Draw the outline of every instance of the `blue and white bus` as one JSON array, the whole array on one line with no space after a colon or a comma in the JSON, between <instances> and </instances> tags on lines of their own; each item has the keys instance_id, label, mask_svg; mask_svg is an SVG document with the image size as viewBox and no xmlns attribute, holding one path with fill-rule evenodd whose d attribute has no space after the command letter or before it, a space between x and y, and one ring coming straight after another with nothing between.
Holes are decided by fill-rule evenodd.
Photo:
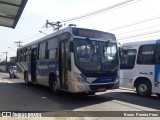
<instances>
[{"instance_id":1,"label":"blue and white bus","mask_svg":"<svg viewBox=\"0 0 160 120\"><path fill-rule=\"evenodd\" d=\"M136 88L137 93L141 96L149 96L153 93L156 93L160 98L160 40L149 40L147 41L127 42L123 44L122 49L122 54L120 70L120 87L128 88L132 89Z\"/></svg>"},{"instance_id":2,"label":"blue and white bus","mask_svg":"<svg viewBox=\"0 0 160 120\"><path fill-rule=\"evenodd\" d=\"M118 80L119 74L119 53L116 40L115 35L110 33L94 30L74 27L73 27L67 27L63 29L42 38L33 42L23 46L17 49L17 76L24 80L27 85L30 83L39 84L43 85L48 86L52 89L54 93L58 93L61 91L66 91L74 93L78 93L82 92L87 93L94 93L100 91L105 91L109 89L113 89L118 88L119 78Z\"/></svg>"}]
</instances>

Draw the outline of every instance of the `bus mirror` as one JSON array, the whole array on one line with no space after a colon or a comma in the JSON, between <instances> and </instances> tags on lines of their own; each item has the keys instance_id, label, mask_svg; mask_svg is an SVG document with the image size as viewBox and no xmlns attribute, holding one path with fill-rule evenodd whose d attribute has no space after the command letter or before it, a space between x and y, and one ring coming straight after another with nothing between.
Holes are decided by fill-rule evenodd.
<instances>
[{"instance_id":1,"label":"bus mirror","mask_svg":"<svg viewBox=\"0 0 160 120\"><path fill-rule=\"evenodd\" d=\"M121 43L118 42L118 47L119 51L118 49L119 53L120 63L122 61L121 58L122 60L123 48L121 44Z\"/></svg>"},{"instance_id":2,"label":"bus mirror","mask_svg":"<svg viewBox=\"0 0 160 120\"><path fill-rule=\"evenodd\" d=\"M110 40L109 40L105 42L105 46L109 46L110 42Z\"/></svg>"},{"instance_id":3,"label":"bus mirror","mask_svg":"<svg viewBox=\"0 0 160 120\"><path fill-rule=\"evenodd\" d=\"M74 52L74 46L73 41L70 41L70 45L69 48L70 52Z\"/></svg>"},{"instance_id":4,"label":"bus mirror","mask_svg":"<svg viewBox=\"0 0 160 120\"><path fill-rule=\"evenodd\" d=\"M119 47L119 52L120 62L122 62L122 57L124 53L123 47L119 46L118 49Z\"/></svg>"}]
</instances>

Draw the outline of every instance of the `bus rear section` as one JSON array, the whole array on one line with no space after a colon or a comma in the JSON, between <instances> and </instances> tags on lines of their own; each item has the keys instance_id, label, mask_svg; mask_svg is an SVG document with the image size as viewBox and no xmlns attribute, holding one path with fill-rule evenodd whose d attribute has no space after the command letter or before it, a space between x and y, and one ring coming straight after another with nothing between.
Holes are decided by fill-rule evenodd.
<instances>
[{"instance_id":1,"label":"bus rear section","mask_svg":"<svg viewBox=\"0 0 160 120\"><path fill-rule=\"evenodd\" d=\"M121 59L120 72L120 87L126 88L133 89L135 88L137 93L141 96L145 96L143 97L149 96L153 93L158 94L156 95L160 96L160 63L159 65L160 57L160 47L159 40L150 40L148 41L134 42L128 43L124 43L123 46Z\"/></svg>"}]
</instances>

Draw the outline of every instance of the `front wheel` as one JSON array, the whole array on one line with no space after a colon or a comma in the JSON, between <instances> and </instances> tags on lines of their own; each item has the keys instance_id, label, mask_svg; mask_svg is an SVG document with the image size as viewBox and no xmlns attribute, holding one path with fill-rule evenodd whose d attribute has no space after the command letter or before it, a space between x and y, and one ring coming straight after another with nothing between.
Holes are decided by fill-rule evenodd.
<instances>
[{"instance_id":1,"label":"front wheel","mask_svg":"<svg viewBox=\"0 0 160 120\"><path fill-rule=\"evenodd\" d=\"M142 81L138 83L136 87L136 90L139 95L143 97L149 97L151 94L151 86L149 82L145 81Z\"/></svg>"},{"instance_id":2,"label":"front wheel","mask_svg":"<svg viewBox=\"0 0 160 120\"><path fill-rule=\"evenodd\" d=\"M156 93L156 94L160 99L160 93Z\"/></svg>"},{"instance_id":3,"label":"front wheel","mask_svg":"<svg viewBox=\"0 0 160 120\"><path fill-rule=\"evenodd\" d=\"M92 91L91 91L86 94L88 95L95 95L96 92Z\"/></svg>"},{"instance_id":4,"label":"front wheel","mask_svg":"<svg viewBox=\"0 0 160 120\"><path fill-rule=\"evenodd\" d=\"M50 87L53 93L57 95L61 94L60 93L60 90L58 88L58 84L57 80L53 77L51 81L51 83Z\"/></svg>"}]
</instances>

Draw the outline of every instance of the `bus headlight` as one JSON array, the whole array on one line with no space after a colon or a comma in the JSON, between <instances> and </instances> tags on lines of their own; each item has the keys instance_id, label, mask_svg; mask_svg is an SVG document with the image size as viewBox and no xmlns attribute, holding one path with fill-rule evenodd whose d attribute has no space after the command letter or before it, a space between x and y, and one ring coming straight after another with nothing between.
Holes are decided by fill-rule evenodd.
<instances>
[{"instance_id":1,"label":"bus headlight","mask_svg":"<svg viewBox=\"0 0 160 120\"><path fill-rule=\"evenodd\" d=\"M120 78L120 74L118 73L117 77L116 82L119 82Z\"/></svg>"},{"instance_id":2,"label":"bus headlight","mask_svg":"<svg viewBox=\"0 0 160 120\"><path fill-rule=\"evenodd\" d=\"M74 72L74 76L75 76L78 82L84 82L84 80L78 73Z\"/></svg>"}]
</instances>

